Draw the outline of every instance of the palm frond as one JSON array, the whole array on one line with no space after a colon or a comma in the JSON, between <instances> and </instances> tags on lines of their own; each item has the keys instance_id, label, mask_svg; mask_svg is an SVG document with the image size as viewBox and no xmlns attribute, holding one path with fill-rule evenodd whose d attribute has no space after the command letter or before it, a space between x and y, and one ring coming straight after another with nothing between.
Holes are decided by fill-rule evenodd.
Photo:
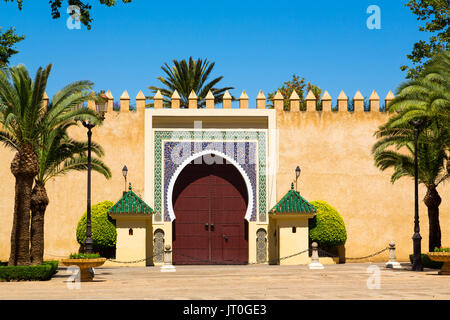
<instances>
[{"instance_id":1,"label":"palm frond","mask_svg":"<svg viewBox=\"0 0 450 320\"><path fill-rule=\"evenodd\" d=\"M215 96L216 103L222 98L225 91L234 89L233 87L219 88L214 87L224 78L221 76L209 81L215 63L207 60L198 59L194 60L191 56L188 61L184 60L173 60L173 65L172 67L165 63L161 68L166 76L156 78L164 87L150 86L149 88L154 93L160 91L164 98L164 105L169 106L173 92L177 90L180 96L180 107L187 108L189 101L188 97L193 90L198 97L198 106L202 108L205 104L205 97L210 90Z\"/></svg>"},{"instance_id":2,"label":"palm frond","mask_svg":"<svg viewBox=\"0 0 450 320\"><path fill-rule=\"evenodd\" d=\"M418 151L419 181L428 186L436 186L443 181L450 178L444 164L447 159L450 146L450 55L448 50L436 56L423 70L418 78L401 84L397 89L397 95L388 108L391 115L390 119L375 132L377 141L372 148L376 166L383 170L393 168L394 172L391 178L392 183L404 176L413 176L414 134L410 121L422 119L424 123L418 136Z\"/></svg>"},{"instance_id":3,"label":"palm frond","mask_svg":"<svg viewBox=\"0 0 450 320\"><path fill-rule=\"evenodd\" d=\"M57 176L64 175L71 171L86 171L88 168L88 161L87 157L83 156L78 156L73 158L72 158L65 161L45 176L44 179L45 182L52 178ZM106 178L109 179L112 177L110 169L100 159L93 157L91 160L91 166L92 170L101 174Z\"/></svg>"},{"instance_id":4,"label":"palm frond","mask_svg":"<svg viewBox=\"0 0 450 320\"><path fill-rule=\"evenodd\" d=\"M0 142L1 142L7 147L11 149L16 151L18 150L20 146L14 136L13 136L9 133L6 131L0 130Z\"/></svg>"}]
</instances>

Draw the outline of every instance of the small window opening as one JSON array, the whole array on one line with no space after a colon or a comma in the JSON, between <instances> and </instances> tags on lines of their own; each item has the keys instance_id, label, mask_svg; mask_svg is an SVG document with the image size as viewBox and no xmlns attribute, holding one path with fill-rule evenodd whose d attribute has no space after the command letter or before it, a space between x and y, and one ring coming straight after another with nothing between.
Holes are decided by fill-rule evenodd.
<instances>
[{"instance_id":1,"label":"small window opening","mask_svg":"<svg viewBox=\"0 0 450 320\"><path fill-rule=\"evenodd\" d=\"M296 233L296 227L294 227L296 226L292 227L292 233Z\"/></svg>"},{"instance_id":2,"label":"small window opening","mask_svg":"<svg viewBox=\"0 0 450 320\"><path fill-rule=\"evenodd\" d=\"M129 230L129 235L132 236L133 234L133 230L131 227Z\"/></svg>"}]
</instances>

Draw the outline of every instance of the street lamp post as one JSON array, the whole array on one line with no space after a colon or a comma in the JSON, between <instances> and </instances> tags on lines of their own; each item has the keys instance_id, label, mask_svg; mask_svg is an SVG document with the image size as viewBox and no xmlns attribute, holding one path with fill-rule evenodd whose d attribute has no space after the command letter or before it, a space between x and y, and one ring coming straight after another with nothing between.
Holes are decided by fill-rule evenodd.
<instances>
[{"instance_id":1,"label":"street lamp post","mask_svg":"<svg viewBox=\"0 0 450 320\"><path fill-rule=\"evenodd\" d=\"M125 182L123 194L124 195L128 192L126 191L127 183L127 174L128 170L126 165L125 165L122 170L123 176L125 180Z\"/></svg>"},{"instance_id":2,"label":"street lamp post","mask_svg":"<svg viewBox=\"0 0 450 320\"><path fill-rule=\"evenodd\" d=\"M91 220L91 166L92 168L91 159L91 145L92 129L96 126L90 122L82 120L82 125L88 129L87 135L88 137L88 159L87 182L87 204L86 227L86 239L84 244L86 253L93 253L92 225ZM96 103L96 111L100 114L103 122L104 118L106 111L106 104L103 100L103 103ZM101 99L104 99L103 95Z\"/></svg>"},{"instance_id":3,"label":"street lamp post","mask_svg":"<svg viewBox=\"0 0 450 320\"><path fill-rule=\"evenodd\" d=\"M91 145L92 129L96 126L88 122L82 121L83 126L87 128L88 130L87 134L88 138L88 158L87 191L87 209L86 226L86 230L85 251L87 253L93 253L92 227L91 220Z\"/></svg>"},{"instance_id":4,"label":"street lamp post","mask_svg":"<svg viewBox=\"0 0 450 320\"><path fill-rule=\"evenodd\" d=\"M295 171L296 171L296 190L298 193L297 182L301 172L301 170L299 166L298 165Z\"/></svg>"},{"instance_id":5,"label":"street lamp post","mask_svg":"<svg viewBox=\"0 0 450 320\"><path fill-rule=\"evenodd\" d=\"M420 234L419 215L418 192L418 141L419 127L423 124L423 120L414 120L409 123L414 127L414 169L415 191L415 212L414 225L413 246L413 262L412 271L423 271L423 266L421 260L421 242L422 238Z\"/></svg>"}]
</instances>

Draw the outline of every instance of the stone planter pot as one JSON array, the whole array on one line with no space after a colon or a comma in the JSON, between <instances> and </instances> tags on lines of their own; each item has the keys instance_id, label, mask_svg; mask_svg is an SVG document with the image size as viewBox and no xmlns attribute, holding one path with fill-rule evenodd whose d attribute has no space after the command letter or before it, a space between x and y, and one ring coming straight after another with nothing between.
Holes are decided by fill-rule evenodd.
<instances>
[{"instance_id":1,"label":"stone planter pot","mask_svg":"<svg viewBox=\"0 0 450 320\"><path fill-rule=\"evenodd\" d=\"M61 262L62 263L67 266L72 266L74 265L80 268L80 281L83 282L87 282L92 281L94 277L94 273L88 269L98 267L104 264L106 260L106 258L95 258L93 259L62 259Z\"/></svg>"},{"instance_id":2,"label":"stone planter pot","mask_svg":"<svg viewBox=\"0 0 450 320\"><path fill-rule=\"evenodd\" d=\"M450 252L431 252L426 254L428 255L428 256L431 260L439 262L443 262L443 265L441 269L438 274L441 275L450 275Z\"/></svg>"}]
</instances>

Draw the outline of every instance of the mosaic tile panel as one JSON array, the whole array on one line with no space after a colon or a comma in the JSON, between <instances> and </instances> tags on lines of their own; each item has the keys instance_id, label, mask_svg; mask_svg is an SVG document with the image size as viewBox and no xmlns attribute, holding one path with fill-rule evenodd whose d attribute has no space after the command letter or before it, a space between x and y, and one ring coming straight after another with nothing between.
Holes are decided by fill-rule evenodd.
<instances>
[{"instance_id":1,"label":"mosaic tile panel","mask_svg":"<svg viewBox=\"0 0 450 320\"><path fill-rule=\"evenodd\" d=\"M165 199L164 204L164 221L170 221L170 217L168 207L168 194L169 184L175 172L178 168L189 156L199 152L207 150L213 152L218 151L226 154L224 149L226 149L223 143L201 142L183 142L171 141L169 142L164 142L164 179L163 187L164 185L163 199ZM230 142L227 146L231 145L233 150L228 150L229 156L239 164L246 174L250 181L252 188L252 192L249 196L251 196L254 204L252 210L250 221L256 221L257 199L257 195L256 156L256 142ZM175 162L173 154L183 150L188 152L185 156L175 156Z\"/></svg>"},{"instance_id":2,"label":"mosaic tile panel","mask_svg":"<svg viewBox=\"0 0 450 320\"><path fill-rule=\"evenodd\" d=\"M265 222L267 218L266 197L266 133L263 131L155 131L154 148L154 173L155 221L162 221L165 212L165 207L163 203L163 195L166 190L169 179L163 178L163 174L176 171L176 164L165 161L165 154L166 150L164 145L168 142L182 141L187 144L186 146L190 145L190 149L194 148L196 153L204 147L206 143L212 144L217 143L217 145L225 141L233 141L235 159L239 162L243 162L242 168L249 176L250 181L252 174L256 177L252 179L257 181L257 191L254 196L258 199L258 217L260 222ZM257 164L253 163L255 159L250 159L258 153ZM247 161L241 161L243 156ZM238 150L247 150L244 153ZM256 142L246 144L245 142ZM242 145L247 146L242 149ZM253 202L256 204L255 197ZM257 166L253 169L251 166ZM167 148L171 148L169 144ZM167 219L166 214L164 218ZM223 153L228 154L228 152Z\"/></svg>"}]
</instances>

